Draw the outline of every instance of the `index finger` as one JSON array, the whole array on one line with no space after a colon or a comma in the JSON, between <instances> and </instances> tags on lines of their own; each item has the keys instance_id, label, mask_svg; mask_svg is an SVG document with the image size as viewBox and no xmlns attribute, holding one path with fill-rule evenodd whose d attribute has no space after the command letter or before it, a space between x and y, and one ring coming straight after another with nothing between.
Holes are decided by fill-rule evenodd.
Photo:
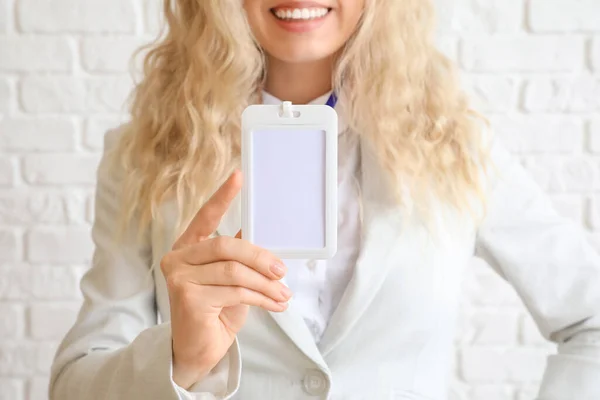
<instances>
[{"instance_id":1,"label":"index finger","mask_svg":"<svg viewBox=\"0 0 600 400\"><path fill-rule=\"evenodd\" d=\"M187 228L174 245L175 249L185 245L193 244L210 236L217 228L223 216L226 212L235 197L241 189L242 183L242 173L237 168L223 184L200 209L190 223Z\"/></svg>"}]
</instances>

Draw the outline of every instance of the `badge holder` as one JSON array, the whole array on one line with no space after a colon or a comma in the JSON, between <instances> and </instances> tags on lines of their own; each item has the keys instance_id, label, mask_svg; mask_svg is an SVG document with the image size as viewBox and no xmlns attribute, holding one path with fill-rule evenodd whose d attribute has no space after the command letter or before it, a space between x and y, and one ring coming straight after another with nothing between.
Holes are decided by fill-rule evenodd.
<instances>
[{"instance_id":1,"label":"badge holder","mask_svg":"<svg viewBox=\"0 0 600 400\"><path fill-rule=\"evenodd\" d=\"M326 105L294 105L290 102L283 102L282 106L272 105L250 105L242 114L242 169L245 178L242 190L242 232L243 238L258 246L265 248L282 259L327 259L333 257L337 249L337 151L338 117L334 109Z\"/></svg>"}]
</instances>

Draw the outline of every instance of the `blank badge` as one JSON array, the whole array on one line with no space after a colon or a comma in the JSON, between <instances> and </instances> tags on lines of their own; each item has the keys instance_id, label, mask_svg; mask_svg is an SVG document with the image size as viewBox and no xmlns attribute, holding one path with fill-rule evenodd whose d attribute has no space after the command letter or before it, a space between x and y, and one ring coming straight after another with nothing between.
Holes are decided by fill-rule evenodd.
<instances>
[{"instance_id":1,"label":"blank badge","mask_svg":"<svg viewBox=\"0 0 600 400\"><path fill-rule=\"evenodd\" d=\"M302 258L326 259L333 257L337 248L337 114L332 107L325 105L292 105L289 101L279 105L251 105L242 114L242 168L244 176L242 195L242 230L243 238L274 253L283 259Z\"/></svg>"}]
</instances>

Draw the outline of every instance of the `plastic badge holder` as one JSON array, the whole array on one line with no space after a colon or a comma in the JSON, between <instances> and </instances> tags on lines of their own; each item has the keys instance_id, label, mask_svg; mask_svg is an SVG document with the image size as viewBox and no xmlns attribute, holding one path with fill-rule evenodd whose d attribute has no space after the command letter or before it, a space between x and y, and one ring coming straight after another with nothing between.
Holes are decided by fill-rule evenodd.
<instances>
[{"instance_id":1,"label":"plastic badge holder","mask_svg":"<svg viewBox=\"0 0 600 400\"><path fill-rule=\"evenodd\" d=\"M283 259L327 259L333 257L337 249L337 150L338 120L336 110L326 105L292 105L289 101L279 105L251 105L242 114L242 167L244 182L242 192L242 234L244 239L273 253Z\"/></svg>"}]
</instances>

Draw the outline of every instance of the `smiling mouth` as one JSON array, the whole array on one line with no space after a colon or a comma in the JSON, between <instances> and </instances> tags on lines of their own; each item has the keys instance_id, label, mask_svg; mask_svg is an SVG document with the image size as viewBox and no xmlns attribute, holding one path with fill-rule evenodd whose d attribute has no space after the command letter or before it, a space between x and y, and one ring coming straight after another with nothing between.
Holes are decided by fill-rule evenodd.
<instances>
[{"instance_id":1,"label":"smiling mouth","mask_svg":"<svg viewBox=\"0 0 600 400\"><path fill-rule=\"evenodd\" d=\"M332 9L323 7L312 7L308 8L274 8L270 10L273 15L278 19L282 21L293 22L298 21L298 22L314 20L323 18L329 14Z\"/></svg>"}]
</instances>

